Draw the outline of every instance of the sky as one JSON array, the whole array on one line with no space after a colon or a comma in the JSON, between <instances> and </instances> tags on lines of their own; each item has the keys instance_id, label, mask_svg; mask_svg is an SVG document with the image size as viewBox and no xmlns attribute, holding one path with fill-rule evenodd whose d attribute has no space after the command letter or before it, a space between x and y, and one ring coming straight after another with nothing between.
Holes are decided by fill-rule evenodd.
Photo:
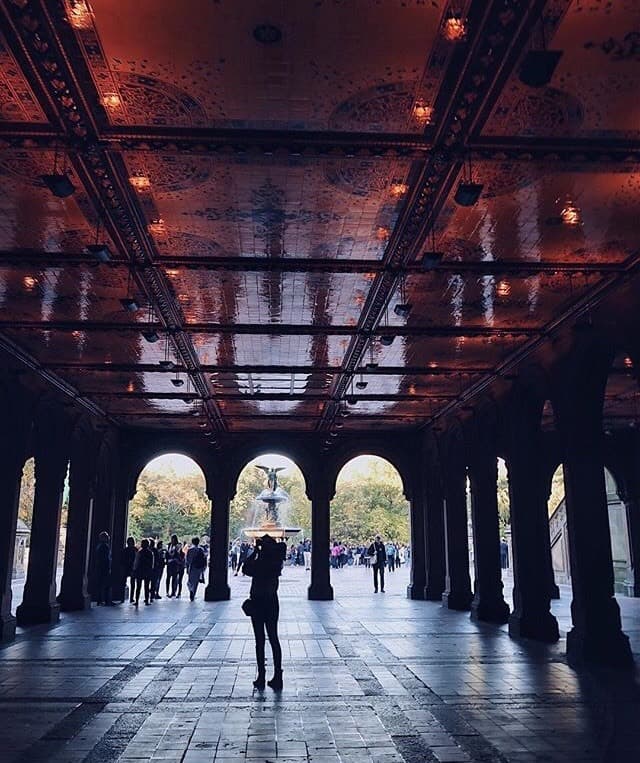
<instances>
[{"instance_id":1,"label":"sky","mask_svg":"<svg viewBox=\"0 0 640 763\"><path fill-rule=\"evenodd\" d=\"M150 471L163 473L172 469L179 476L201 473L200 469L196 463L186 456L178 454L166 454L155 459L148 464L146 468ZM372 463L377 457L369 456L359 456L348 463L339 476L348 478L358 475L366 475L370 468ZM251 465L260 464L269 467L286 466L287 468L281 473L287 477L295 466L294 462L283 455L267 454L257 458L250 462Z\"/></svg>"}]
</instances>

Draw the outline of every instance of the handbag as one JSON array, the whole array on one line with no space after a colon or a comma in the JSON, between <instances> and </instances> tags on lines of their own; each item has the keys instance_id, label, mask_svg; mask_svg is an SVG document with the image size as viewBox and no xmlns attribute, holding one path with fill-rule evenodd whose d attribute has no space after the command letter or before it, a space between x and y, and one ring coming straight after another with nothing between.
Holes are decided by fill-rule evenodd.
<instances>
[{"instance_id":1,"label":"handbag","mask_svg":"<svg viewBox=\"0 0 640 763\"><path fill-rule=\"evenodd\" d=\"M246 616L250 617L256 614L256 602L249 598L243 601L241 607L243 611Z\"/></svg>"}]
</instances>

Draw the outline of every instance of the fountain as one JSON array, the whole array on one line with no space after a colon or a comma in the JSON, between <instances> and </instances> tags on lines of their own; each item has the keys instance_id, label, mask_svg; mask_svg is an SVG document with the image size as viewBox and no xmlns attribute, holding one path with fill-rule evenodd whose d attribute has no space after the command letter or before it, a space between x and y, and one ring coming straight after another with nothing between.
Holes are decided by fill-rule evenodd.
<instances>
[{"instance_id":1,"label":"fountain","mask_svg":"<svg viewBox=\"0 0 640 763\"><path fill-rule=\"evenodd\" d=\"M270 467L255 465L267 475L267 488L263 489L256 499L264 502L265 520L257 527L242 528L244 535L253 538L261 537L265 534L277 539L287 539L300 532L300 528L280 526L278 505L289 500L289 494L278 485L278 473L286 467Z\"/></svg>"}]
</instances>

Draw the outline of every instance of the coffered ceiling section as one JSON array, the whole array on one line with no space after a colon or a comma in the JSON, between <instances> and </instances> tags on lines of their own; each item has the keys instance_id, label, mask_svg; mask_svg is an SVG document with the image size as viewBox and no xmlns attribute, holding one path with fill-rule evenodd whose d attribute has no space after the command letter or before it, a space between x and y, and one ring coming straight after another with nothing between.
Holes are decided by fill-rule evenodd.
<instances>
[{"instance_id":1,"label":"coffered ceiling section","mask_svg":"<svg viewBox=\"0 0 640 763\"><path fill-rule=\"evenodd\" d=\"M433 423L442 412L466 410L475 392L505 374L567 322L570 326L638 266L637 221L640 217L638 105L640 6L630 0L312 0L135 0L0 0L0 345L75 391L74 395L127 427L179 428L209 433L278 430L319 433L330 443L341 430L402 429ZM563 53L547 85L523 85L521 68L529 49L542 50L544 44ZM607 393L612 419L633 407L623 358ZM54 195L44 177L53 173L72 183L69 196ZM480 184L478 199L460 205L459 182Z\"/></svg>"},{"instance_id":2,"label":"coffered ceiling section","mask_svg":"<svg viewBox=\"0 0 640 763\"><path fill-rule=\"evenodd\" d=\"M415 100L433 104L453 48L438 35L443 3L400 0L338 2L327 0L284 3L279 0L240 2L233 0L190 0L186 4L169 0L138 0L134 3L92 0L90 13L85 2L68 2L71 22L111 125L118 126L146 125L151 126L326 130L381 132L422 132L424 126L412 114Z\"/></svg>"}]
</instances>

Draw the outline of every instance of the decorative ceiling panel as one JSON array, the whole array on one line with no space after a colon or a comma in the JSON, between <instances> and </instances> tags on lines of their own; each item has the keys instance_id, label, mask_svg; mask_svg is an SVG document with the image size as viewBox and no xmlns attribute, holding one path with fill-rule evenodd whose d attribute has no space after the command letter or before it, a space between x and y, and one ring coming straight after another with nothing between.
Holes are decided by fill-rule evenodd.
<instances>
[{"instance_id":1,"label":"decorative ceiling panel","mask_svg":"<svg viewBox=\"0 0 640 763\"><path fill-rule=\"evenodd\" d=\"M356 0L346 3L305 0L284 4L278 0L218 0L191 0L187 5L168 0L138 0L134 3L114 3L110 0L92 0L93 15L81 12L83 3L70 16L96 87L113 124L194 127L271 128L389 132L422 132L425 124L412 118L415 101L433 104L453 49L438 34L443 4L417 0Z\"/></svg>"},{"instance_id":2,"label":"decorative ceiling panel","mask_svg":"<svg viewBox=\"0 0 640 763\"><path fill-rule=\"evenodd\" d=\"M571 136L590 138L637 138L640 134L640 101L637 97L637 84L640 78L640 59L638 37L640 25L640 5L634 0L574 0L565 15L562 11L565 2L550 0L542 14L545 19L545 33L548 49L562 51L562 55L549 86L533 89L521 83L516 72L512 75L499 98L483 131L485 135Z\"/></svg>"},{"instance_id":3,"label":"decorative ceiling panel","mask_svg":"<svg viewBox=\"0 0 640 763\"><path fill-rule=\"evenodd\" d=\"M231 273L189 269L170 270L170 279L187 323L213 322L258 324L269 323L328 325L356 325L371 284L366 274L345 273L337 274L312 273L246 272Z\"/></svg>"},{"instance_id":4,"label":"decorative ceiling panel","mask_svg":"<svg viewBox=\"0 0 640 763\"><path fill-rule=\"evenodd\" d=\"M0 122L42 123L46 123L47 119L27 79L21 70L4 36L0 32Z\"/></svg>"},{"instance_id":5,"label":"decorative ceiling panel","mask_svg":"<svg viewBox=\"0 0 640 763\"><path fill-rule=\"evenodd\" d=\"M94 242L96 216L92 205L79 179L67 157L61 153L57 158L53 151L17 150L4 149L0 154L0 250L21 249L33 249L51 252L82 252L87 244ZM67 198L55 198L44 184L40 176L53 172L56 165L58 173L66 172L77 191Z\"/></svg>"},{"instance_id":6,"label":"decorative ceiling panel","mask_svg":"<svg viewBox=\"0 0 640 763\"><path fill-rule=\"evenodd\" d=\"M403 202L411 163L405 160L359 159L225 159L182 156L137 151L125 153L126 171L145 214L149 230L161 255L208 256L294 257L380 259Z\"/></svg>"},{"instance_id":7,"label":"decorative ceiling panel","mask_svg":"<svg viewBox=\"0 0 640 763\"><path fill-rule=\"evenodd\" d=\"M240 365L319 365L340 366L349 342L349 337L334 335L285 335L241 334L195 334L193 339L201 364Z\"/></svg>"},{"instance_id":8,"label":"decorative ceiling panel","mask_svg":"<svg viewBox=\"0 0 640 763\"><path fill-rule=\"evenodd\" d=\"M474 180L485 185L479 202L473 207L458 207L453 200L455 188L438 222L440 233L437 245L450 259L475 261L518 260L535 262L618 263L633 255L637 248L636 221L640 215L640 173L613 169L558 171L550 165L532 169L530 164L481 162L473 167Z\"/></svg>"}]
</instances>

